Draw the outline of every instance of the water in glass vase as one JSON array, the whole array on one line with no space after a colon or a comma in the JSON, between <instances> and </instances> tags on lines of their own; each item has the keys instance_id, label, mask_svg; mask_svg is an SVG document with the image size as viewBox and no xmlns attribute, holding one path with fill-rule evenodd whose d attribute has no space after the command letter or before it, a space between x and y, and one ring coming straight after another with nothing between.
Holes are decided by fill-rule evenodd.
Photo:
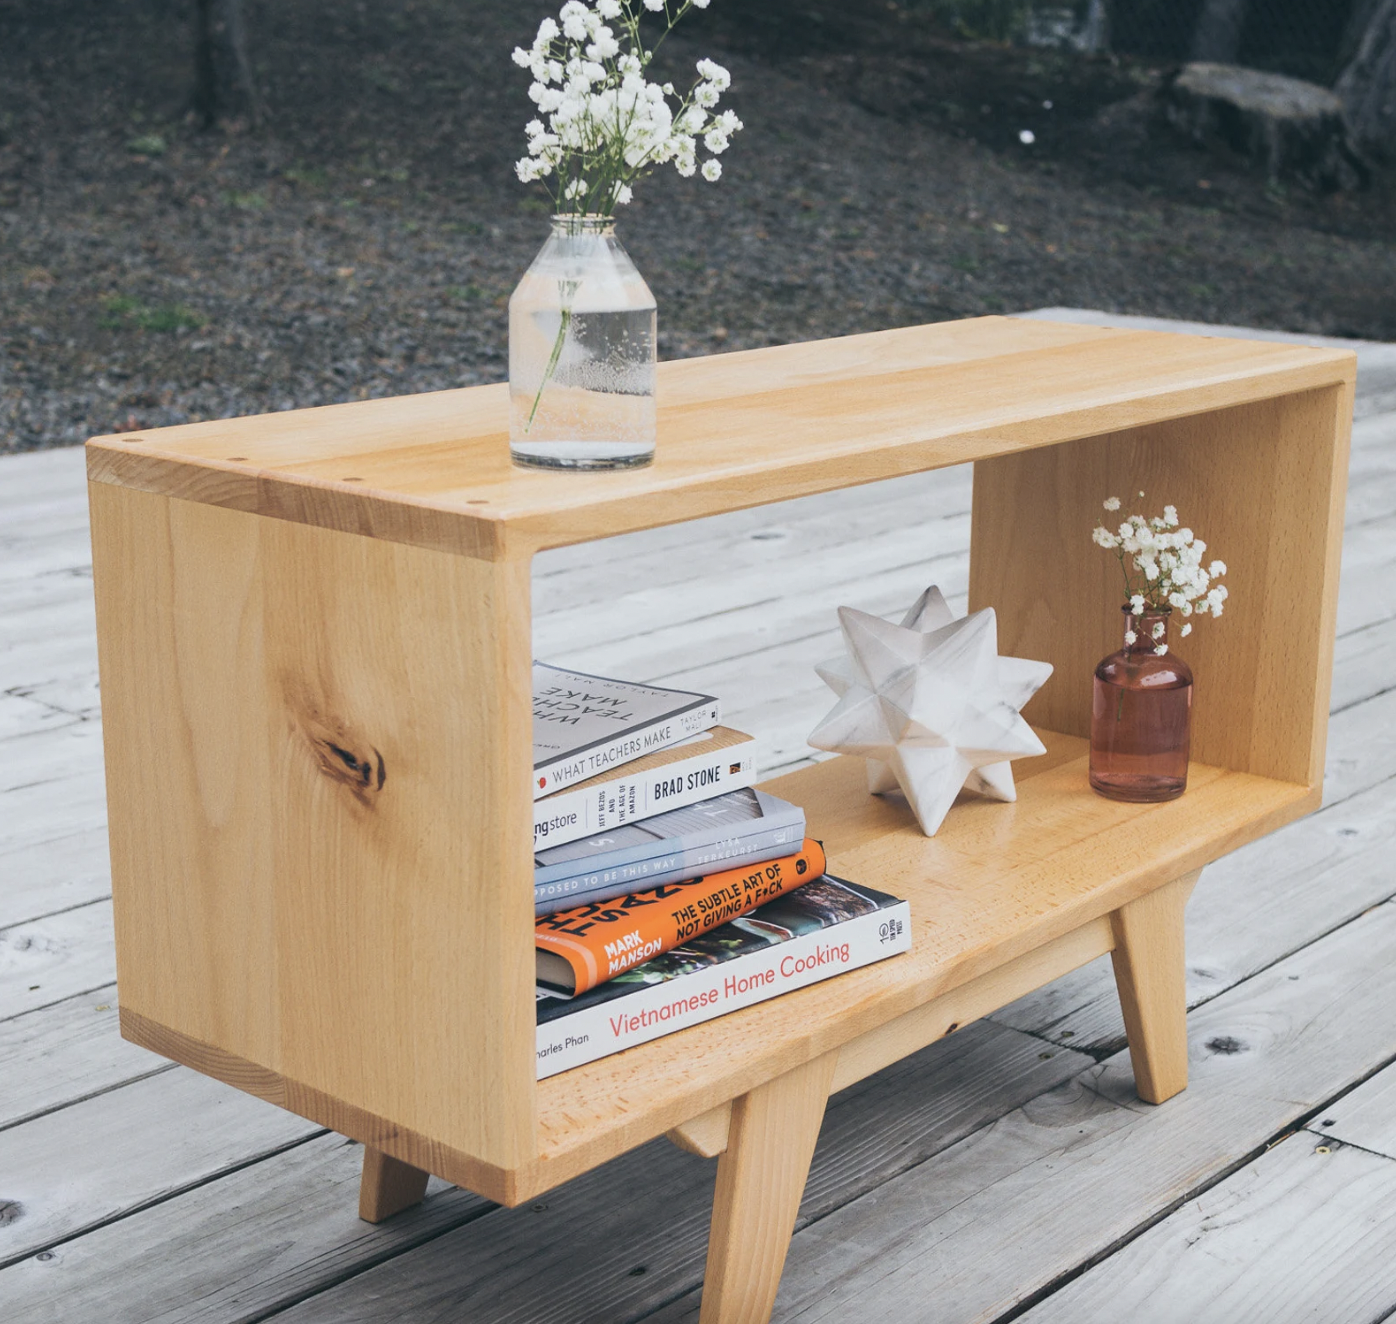
<instances>
[{"instance_id":1,"label":"water in glass vase","mask_svg":"<svg viewBox=\"0 0 1396 1324\"><path fill-rule=\"evenodd\" d=\"M1193 678L1190 668L1170 650L1158 654L1158 646L1167 647L1169 611L1146 608L1143 616L1127 616L1127 642L1121 650L1102 660L1094 673L1089 768L1090 786L1105 797L1132 802L1153 803L1177 798L1186 788L1190 740L1190 718Z\"/></svg>"},{"instance_id":2,"label":"water in glass vase","mask_svg":"<svg viewBox=\"0 0 1396 1324\"><path fill-rule=\"evenodd\" d=\"M510 299L510 444L513 461L526 466L559 469L614 469L647 464L652 459L655 441L656 302L615 235L611 220L597 217L554 217L551 235Z\"/></svg>"}]
</instances>

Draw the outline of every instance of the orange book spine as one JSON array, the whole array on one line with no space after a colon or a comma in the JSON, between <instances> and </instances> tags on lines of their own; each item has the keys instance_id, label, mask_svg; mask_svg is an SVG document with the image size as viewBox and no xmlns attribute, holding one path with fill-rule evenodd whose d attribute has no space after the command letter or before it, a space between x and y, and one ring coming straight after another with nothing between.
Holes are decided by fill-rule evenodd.
<instances>
[{"instance_id":1,"label":"orange book spine","mask_svg":"<svg viewBox=\"0 0 1396 1324\"><path fill-rule=\"evenodd\" d=\"M758 906L825 872L826 857L821 843L807 838L798 853L759 864L739 867L685 882L660 886L609 901L592 903L536 919L535 945L564 959L572 970L577 995L699 935L746 914Z\"/></svg>"}]
</instances>

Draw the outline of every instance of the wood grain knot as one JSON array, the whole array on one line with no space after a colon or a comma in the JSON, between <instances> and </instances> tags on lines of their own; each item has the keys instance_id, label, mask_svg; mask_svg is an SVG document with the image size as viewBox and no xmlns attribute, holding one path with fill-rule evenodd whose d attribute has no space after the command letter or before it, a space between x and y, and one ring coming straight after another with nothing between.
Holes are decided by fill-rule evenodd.
<instances>
[{"instance_id":1,"label":"wood grain knot","mask_svg":"<svg viewBox=\"0 0 1396 1324\"><path fill-rule=\"evenodd\" d=\"M336 784L349 790L360 804L367 808L373 808L386 782L386 762L382 753L373 744L348 730L345 724L328 716L319 703L297 686L287 685L286 694L293 727L305 741L319 772Z\"/></svg>"},{"instance_id":2,"label":"wood grain knot","mask_svg":"<svg viewBox=\"0 0 1396 1324\"><path fill-rule=\"evenodd\" d=\"M383 788L386 778L385 762L382 753L370 746L362 750L347 747L330 738L312 737L321 771L332 779L349 787L363 803L367 804Z\"/></svg>"}]
</instances>

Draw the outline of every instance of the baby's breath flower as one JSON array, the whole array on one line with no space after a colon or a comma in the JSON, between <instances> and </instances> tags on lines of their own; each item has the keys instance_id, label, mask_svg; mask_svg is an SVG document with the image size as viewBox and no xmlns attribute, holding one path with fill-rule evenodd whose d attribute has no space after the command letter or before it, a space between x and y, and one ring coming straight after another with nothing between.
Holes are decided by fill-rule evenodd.
<instances>
[{"instance_id":1,"label":"baby's breath flower","mask_svg":"<svg viewBox=\"0 0 1396 1324\"><path fill-rule=\"evenodd\" d=\"M1193 627L1191 622L1186 622L1182 627L1180 631L1180 637L1187 637L1192 631Z\"/></svg>"},{"instance_id":2,"label":"baby's breath flower","mask_svg":"<svg viewBox=\"0 0 1396 1324\"><path fill-rule=\"evenodd\" d=\"M655 53L639 40L639 22L643 9L666 16L661 42L690 7L707 8L708 0L608 0L564 0L557 17L542 20L531 48L515 47L510 58L533 77L527 93L546 120L533 119L526 128L529 155L515 164L515 172L524 183L549 178L558 212L609 211L633 198L633 181L661 164L672 163L682 176L698 173L697 145L700 137L710 159L701 166L704 179L718 180L722 167L712 158L725 151L743 124L733 111L715 111L721 95L731 84L730 72L709 58L696 62L696 81L684 96L670 83L649 83L644 74Z\"/></svg>"},{"instance_id":3,"label":"baby's breath flower","mask_svg":"<svg viewBox=\"0 0 1396 1324\"><path fill-rule=\"evenodd\" d=\"M724 67L709 59L700 59L696 65L696 70L700 78L712 84L719 92L727 90L730 85L730 73Z\"/></svg>"},{"instance_id":4,"label":"baby's breath flower","mask_svg":"<svg viewBox=\"0 0 1396 1324\"><path fill-rule=\"evenodd\" d=\"M1169 651L1167 643L1160 643L1153 650L1156 655L1161 656L1166 655Z\"/></svg>"},{"instance_id":5,"label":"baby's breath flower","mask_svg":"<svg viewBox=\"0 0 1396 1324\"><path fill-rule=\"evenodd\" d=\"M1227 573L1226 563L1215 559L1204 569L1202 560L1207 544L1188 527L1181 527L1176 507L1167 505L1162 516L1127 515L1114 533L1102 524L1091 530L1092 542L1117 554L1125 580L1129 612L1137 618L1149 611L1172 611L1184 618L1200 615L1220 616L1228 594L1226 586L1212 582ZM1111 497L1102 502L1103 508L1112 513L1122 508L1119 498ZM1150 631L1154 641L1162 640L1164 628L1161 623ZM1134 643L1134 631L1127 632L1126 644ZM1191 633L1191 622L1182 629L1182 636Z\"/></svg>"},{"instance_id":6,"label":"baby's breath flower","mask_svg":"<svg viewBox=\"0 0 1396 1324\"><path fill-rule=\"evenodd\" d=\"M715 182L720 178L722 171L722 167L720 162L714 159L710 159L703 163L701 170L702 177L709 182Z\"/></svg>"},{"instance_id":7,"label":"baby's breath flower","mask_svg":"<svg viewBox=\"0 0 1396 1324\"><path fill-rule=\"evenodd\" d=\"M1132 630L1126 630L1124 637L1125 646L1133 646L1137 641L1137 634Z\"/></svg>"}]
</instances>

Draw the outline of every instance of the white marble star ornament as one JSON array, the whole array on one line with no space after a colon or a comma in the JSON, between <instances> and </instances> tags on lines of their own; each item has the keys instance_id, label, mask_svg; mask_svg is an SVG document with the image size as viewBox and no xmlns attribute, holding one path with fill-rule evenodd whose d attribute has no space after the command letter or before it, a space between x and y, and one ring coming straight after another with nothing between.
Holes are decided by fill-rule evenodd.
<instances>
[{"instance_id":1,"label":"white marble star ornament","mask_svg":"<svg viewBox=\"0 0 1396 1324\"><path fill-rule=\"evenodd\" d=\"M992 607L956 620L935 585L924 592L899 626L850 607L838 609L848 656L816 667L817 672L840 698L808 739L815 748L866 757L872 794L901 789L926 836L934 835L962 787L1005 801L1016 800L1010 760L1045 753L1045 748L1019 711L1052 674L1051 664L998 655L996 617Z\"/></svg>"}]
</instances>

